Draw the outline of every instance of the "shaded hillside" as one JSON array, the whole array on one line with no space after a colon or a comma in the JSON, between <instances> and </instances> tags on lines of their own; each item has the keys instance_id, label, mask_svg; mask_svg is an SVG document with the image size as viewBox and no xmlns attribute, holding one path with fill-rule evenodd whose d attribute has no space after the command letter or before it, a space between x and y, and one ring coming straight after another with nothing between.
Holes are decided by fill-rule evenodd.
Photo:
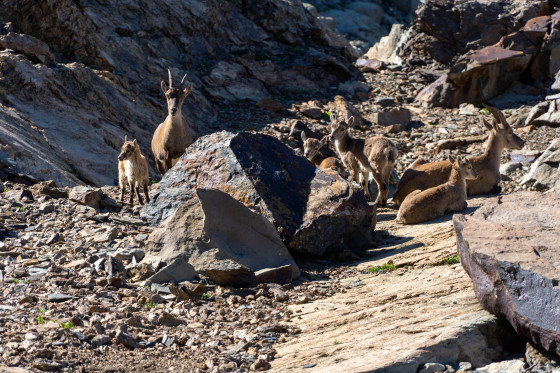
<instances>
[{"instance_id":1,"label":"shaded hillside","mask_svg":"<svg viewBox=\"0 0 560 373\"><path fill-rule=\"evenodd\" d=\"M5 49L0 55L0 143L4 152L14 159L23 170L39 178L52 179L65 186L83 182L98 185L113 184L116 178L116 157L124 135L138 138L143 151L151 159L149 144L153 130L164 119L166 108L159 82L166 77L168 67L178 80L186 71L195 87L182 112L201 133L208 133L207 125L215 120L220 105L232 100L257 100L285 92L313 91L337 85L352 75L350 60L354 52L345 39L329 30L298 1L288 3L276 0L256 1L185 1L171 0L155 3L148 1L8 1L3 2L0 12L0 49Z\"/></svg>"}]
</instances>

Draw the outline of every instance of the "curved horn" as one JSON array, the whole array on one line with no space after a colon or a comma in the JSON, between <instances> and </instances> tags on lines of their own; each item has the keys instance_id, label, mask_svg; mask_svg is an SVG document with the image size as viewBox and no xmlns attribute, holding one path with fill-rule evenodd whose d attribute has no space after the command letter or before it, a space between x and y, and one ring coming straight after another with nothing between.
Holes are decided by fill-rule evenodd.
<instances>
[{"instance_id":1,"label":"curved horn","mask_svg":"<svg viewBox=\"0 0 560 373\"><path fill-rule=\"evenodd\" d=\"M502 125L507 126L509 125L502 111L494 107L483 104L485 108L489 110L493 116L497 121L499 123L504 124Z\"/></svg>"},{"instance_id":2,"label":"curved horn","mask_svg":"<svg viewBox=\"0 0 560 373\"><path fill-rule=\"evenodd\" d=\"M173 87L172 86L172 75L170 69L168 69L169 83L169 88Z\"/></svg>"},{"instance_id":3,"label":"curved horn","mask_svg":"<svg viewBox=\"0 0 560 373\"><path fill-rule=\"evenodd\" d=\"M184 87L184 85L187 80L186 77L187 79L187 74L185 74L181 81L181 87Z\"/></svg>"}]
</instances>

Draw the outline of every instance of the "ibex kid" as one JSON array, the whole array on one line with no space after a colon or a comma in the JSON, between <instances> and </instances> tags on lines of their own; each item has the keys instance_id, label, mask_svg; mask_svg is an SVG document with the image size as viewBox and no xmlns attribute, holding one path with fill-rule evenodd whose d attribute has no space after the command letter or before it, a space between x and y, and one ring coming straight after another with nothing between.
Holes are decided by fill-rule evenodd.
<instances>
[{"instance_id":1,"label":"ibex kid","mask_svg":"<svg viewBox=\"0 0 560 373\"><path fill-rule=\"evenodd\" d=\"M130 191L130 196L129 203L133 205L133 197L135 192L141 205L144 203L140 194L140 187L142 188L147 202L150 201L148 190L149 179L148 176L148 166L145 158L141 152L136 139L132 141L128 141L125 135L125 140L118 158L118 171L119 185L121 192L121 203L123 202L126 186L128 184Z\"/></svg>"}]
</instances>

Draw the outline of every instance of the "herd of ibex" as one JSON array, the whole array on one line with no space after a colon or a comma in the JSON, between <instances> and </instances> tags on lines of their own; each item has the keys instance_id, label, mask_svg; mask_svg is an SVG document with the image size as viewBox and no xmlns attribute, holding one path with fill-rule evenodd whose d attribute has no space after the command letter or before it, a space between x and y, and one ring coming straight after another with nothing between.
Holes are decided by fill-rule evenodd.
<instances>
[{"instance_id":1,"label":"herd of ibex","mask_svg":"<svg viewBox=\"0 0 560 373\"><path fill-rule=\"evenodd\" d=\"M490 123L483 119L483 124L490 132L485 151L482 155L468 158L461 157L433 163L418 159L404 171L392 200L400 207L396 219L406 225L432 220L445 214L467 208L466 196L499 193L500 174L499 170L501 155L504 148L521 149L525 142L515 134L501 111L495 108L487 106L493 117ZM352 137L349 132L354 122L354 117L338 117L332 113L330 120L330 134L322 138L310 137L314 133L306 128L301 133L304 156L317 167L338 172L341 176L350 178L361 185L367 199L372 200L367 183L371 174L379 190L375 205L387 205L390 177L396 163L398 152L396 146L385 136L372 136L362 139ZM158 126L153 136L151 146L157 168L162 176L172 167L197 137L180 112L182 105L194 86L187 83L185 74L178 87L174 87L169 69L169 86L162 80L161 87L167 100L168 114L163 123ZM136 140L127 141L126 137L119 156L119 183L122 203L127 184L130 190L130 205L135 191L139 202L144 203L139 191L141 187L148 202L148 168L146 160L142 154ZM320 150L329 140L333 141L338 158L323 155Z\"/></svg>"}]
</instances>

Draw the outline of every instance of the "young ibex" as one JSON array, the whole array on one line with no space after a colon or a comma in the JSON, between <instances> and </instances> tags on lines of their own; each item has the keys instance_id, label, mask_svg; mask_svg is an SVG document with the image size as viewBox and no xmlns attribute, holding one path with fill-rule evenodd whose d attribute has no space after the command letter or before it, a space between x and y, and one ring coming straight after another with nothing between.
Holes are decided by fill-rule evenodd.
<instances>
[{"instance_id":1,"label":"young ibex","mask_svg":"<svg viewBox=\"0 0 560 373\"><path fill-rule=\"evenodd\" d=\"M355 181L359 181L368 199L371 200L368 185L369 173L371 172L378 187L379 193L375 202L377 205L386 205L388 190L390 176L396 161L398 153L394 144L388 139L382 136L372 136L365 139L352 138L348 132L354 121L352 116L346 121L342 119L337 119L335 115L331 115L331 137L335 142L335 147L343 163L354 179Z\"/></svg>"},{"instance_id":2,"label":"young ibex","mask_svg":"<svg viewBox=\"0 0 560 373\"><path fill-rule=\"evenodd\" d=\"M340 173L343 177L347 177L343 163L338 159L334 157L327 157L320 153L320 148L327 144L328 139L327 135L320 140L313 138L308 138L304 132L301 132L301 137L303 142L304 156L310 161L318 167L324 169L330 169Z\"/></svg>"},{"instance_id":3,"label":"young ibex","mask_svg":"<svg viewBox=\"0 0 560 373\"><path fill-rule=\"evenodd\" d=\"M157 128L153 136L151 145L158 171L163 175L171 168L183 154L186 148L192 144L196 138L196 134L183 117L181 113L182 104L193 88L192 83L185 87L187 75L184 76L180 83L179 87L173 87L171 73L168 69L169 79L169 87L167 87L165 82L161 80L161 88L166 97L168 108L168 115L164 121Z\"/></svg>"},{"instance_id":4,"label":"young ibex","mask_svg":"<svg viewBox=\"0 0 560 373\"><path fill-rule=\"evenodd\" d=\"M451 166L450 174L447 182L441 185L427 189L423 191L417 190L410 193L402 203L397 215L397 220L405 224L413 224L432 220L453 211L460 211L467 207L466 196L466 180L472 180L477 178L477 175L468 159L459 156L456 161L450 157L448 161Z\"/></svg>"},{"instance_id":5,"label":"young ibex","mask_svg":"<svg viewBox=\"0 0 560 373\"><path fill-rule=\"evenodd\" d=\"M147 202L150 201L148 190L149 179L148 176L148 167L146 159L141 152L136 139L132 141L128 141L125 135L125 140L118 158L118 171L119 185L121 192L121 203L123 202L126 186L128 184L130 191L130 196L129 203L133 205L133 197L135 191L138 198L139 203L144 204L140 192L140 187L142 187Z\"/></svg>"},{"instance_id":6,"label":"young ibex","mask_svg":"<svg viewBox=\"0 0 560 373\"><path fill-rule=\"evenodd\" d=\"M515 149L522 149L525 142L515 134L501 111L492 107L486 106L494 117L490 123L483 119L483 124L490 132L484 153L482 155L469 158L474 169L479 176L476 180L467 180L467 192L468 196L494 193L499 193L500 189L498 185L501 179L499 170L501 155L504 148ZM415 190L424 190L444 183L447 179L451 170L451 165L446 161L427 163L423 160L417 160L406 170L400 180L393 198L396 204L401 204L407 195Z\"/></svg>"}]
</instances>

